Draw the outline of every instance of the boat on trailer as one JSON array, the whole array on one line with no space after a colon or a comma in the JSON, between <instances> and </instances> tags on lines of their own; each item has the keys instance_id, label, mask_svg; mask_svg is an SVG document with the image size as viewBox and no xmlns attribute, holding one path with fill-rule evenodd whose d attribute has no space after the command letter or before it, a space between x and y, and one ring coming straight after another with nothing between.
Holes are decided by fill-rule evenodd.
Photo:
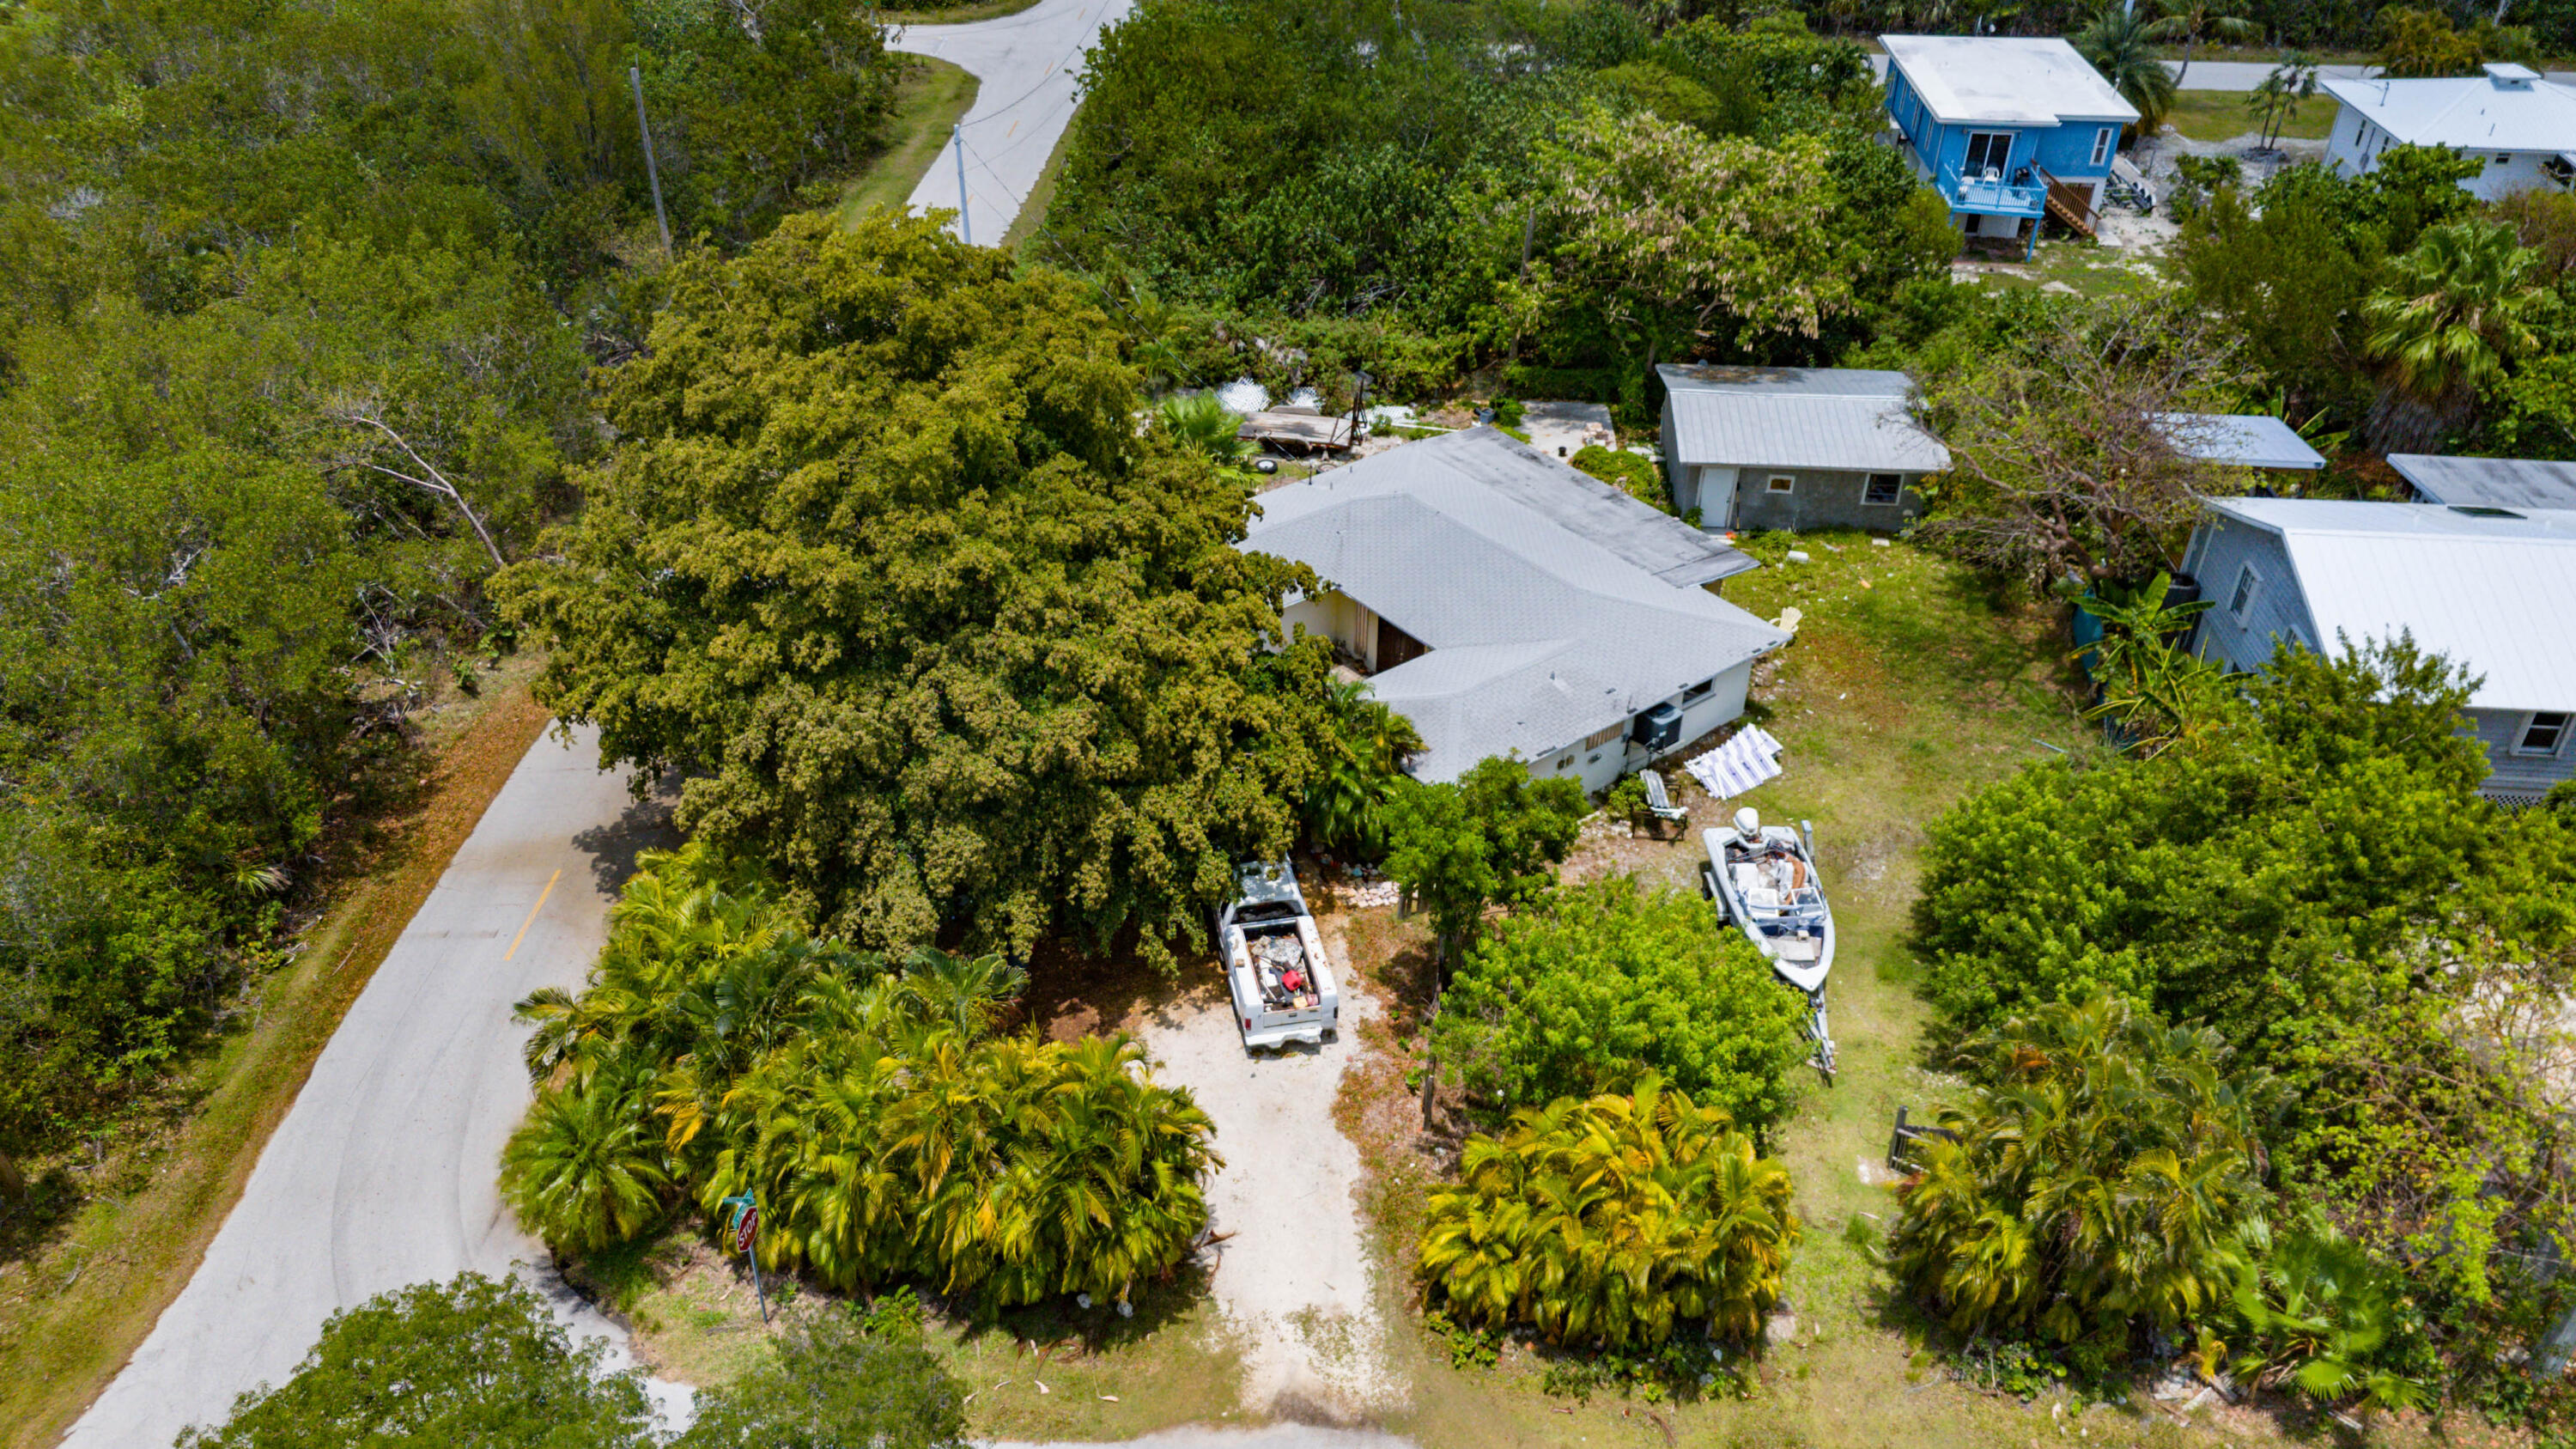
<instances>
[{"instance_id":1,"label":"boat on trailer","mask_svg":"<svg viewBox=\"0 0 2576 1449\"><path fill-rule=\"evenodd\" d=\"M1835 928L1817 868L1812 822L1802 822L1799 829L1763 824L1754 809L1737 809L1730 825L1702 831L1707 860L1701 869L1703 889L1762 954L1780 978L1806 995L1811 1013L1809 1029L1816 1046L1814 1063L1830 1082L1835 1069L1835 1047L1829 1028L1825 994L1835 953Z\"/></svg>"}]
</instances>

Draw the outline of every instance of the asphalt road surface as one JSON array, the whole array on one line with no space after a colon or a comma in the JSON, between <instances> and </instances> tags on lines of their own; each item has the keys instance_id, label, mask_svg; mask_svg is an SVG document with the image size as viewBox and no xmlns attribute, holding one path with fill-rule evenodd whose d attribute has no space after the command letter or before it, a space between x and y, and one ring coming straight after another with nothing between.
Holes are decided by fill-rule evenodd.
<instances>
[{"instance_id":1,"label":"asphalt road surface","mask_svg":"<svg viewBox=\"0 0 2576 1449\"><path fill-rule=\"evenodd\" d=\"M1044 0L1027 10L980 23L906 26L891 44L894 50L930 56L958 65L979 79L977 98L961 122L965 235L988 246L999 243L1021 212L1079 102L1077 79L1085 50L1094 44L1101 30L1127 14L1133 0ZM953 145L943 151L909 198L913 211L961 208L960 149Z\"/></svg>"},{"instance_id":2,"label":"asphalt road surface","mask_svg":"<svg viewBox=\"0 0 2576 1449\"><path fill-rule=\"evenodd\" d=\"M569 748L548 735L523 759L325 1047L297 1100L260 1155L244 1192L190 1282L65 1443L87 1449L161 1449L190 1423L221 1422L239 1392L288 1378L331 1313L401 1285L446 1279L468 1269L498 1276L544 1255L504 1211L496 1191L497 1155L531 1099L510 1006L537 986L579 987L603 940L606 909L639 849L664 842L665 806L632 801L623 775L600 772L594 734L583 730ZM614 1364L625 1366L622 1334L543 1274L530 1273L578 1332L612 1339ZM663 1407L685 1413L686 1390L656 1386Z\"/></svg>"}]
</instances>

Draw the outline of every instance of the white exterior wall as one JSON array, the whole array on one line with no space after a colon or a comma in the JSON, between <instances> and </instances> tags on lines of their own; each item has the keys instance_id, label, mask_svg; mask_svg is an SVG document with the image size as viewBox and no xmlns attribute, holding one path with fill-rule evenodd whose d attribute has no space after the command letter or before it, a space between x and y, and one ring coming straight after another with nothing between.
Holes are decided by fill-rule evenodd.
<instances>
[{"instance_id":1,"label":"white exterior wall","mask_svg":"<svg viewBox=\"0 0 2576 1449\"><path fill-rule=\"evenodd\" d=\"M2326 165L2337 174L2349 176L2360 174L2369 167L2366 159L2368 134L2376 131L2352 106L2339 104L2337 116L2328 138Z\"/></svg>"},{"instance_id":2,"label":"white exterior wall","mask_svg":"<svg viewBox=\"0 0 2576 1449\"><path fill-rule=\"evenodd\" d=\"M2508 152L2463 150L2462 154L2484 162L2482 174L2461 183L2463 188L2484 200L2495 201L2513 192L2538 188L2565 189L2542 169L2556 152ZM2402 141L2362 117L2349 105L2341 106L2329 137L2326 164L2339 175L2356 176L2374 170L2379 154ZM2570 137L2571 149L2576 149L2576 137Z\"/></svg>"},{"instance_id":3,"label":"white exterior wall","mask_svg":"<svg viewBox=\"0 0 2576 1449\"><path fill-rule=\"evenodd\" d=\"M1622 737L1585 750L1576 740L1531 763L1532 775L1542 778L1562 776L1579 780L1588 793L1599 794L1624 776L1662 761L1678 761L1705 735L1739 716L1744 709L1753 661L1747 661L1715 677L1709 694L1684 706L1678 693L1664 700L1642 702L1636 713L1643 713L1664 702L1682 707L1683 719L1678 747L1660 756L1651 755L1627 736L1635 716L1622 721ZM1677 789L1678 781L1668 773L1666 785Z\"/></svg>"},{"instance_id":4,"label":"white exterior wall","mask_svg":"<svg viewBox=\"0 0 2576 1449\"><path fill-rule=\"evenodd\" d=\"M1345 651L1366 659L1369 671L1375 672L1376 616L1364 606L1336 590L1286 606L1281 617L1292 638L1299 630L1330 638Z\"/></svg>"}]
</instances>

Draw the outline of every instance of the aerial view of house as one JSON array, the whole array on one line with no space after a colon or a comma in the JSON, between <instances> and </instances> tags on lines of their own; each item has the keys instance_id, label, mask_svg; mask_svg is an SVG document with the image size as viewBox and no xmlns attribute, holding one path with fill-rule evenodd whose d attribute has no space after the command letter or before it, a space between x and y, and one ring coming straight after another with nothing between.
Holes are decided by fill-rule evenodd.
<instances>
[{"instance_id":1,"label":"aerial view of house","mask_svg":"<svg viewBox=\"0 0 2576 1449\"><path fill-rule=\"evenodd\" d=\"M1665 363L1656 370L1666 389L1663 410L1664 465L1675 506L1686 514L1696 509L1702 527L1711 530L1850 527L1892 532L1923 509L1916 485L1923 476L1950 467L1949 451L1910 415L1913 385L1902 372L1835 368L1788 368Z\"/></svg>"},{"instance_id":2,"label":"aerial view of house","mask_svg":"<svg viewBox=\"0 0 2576 1449\"><path fill-rule=\"evenodd\" d=\"M2052 37L1986 37L1883 35L1879 40L1891 62L1884 105L1916 170L1941 194L1969 238L2021 239L2034 246L2041 217L2047 215L2090 235L2123 128L2139 120L2139 112L2063 39Z\"/></svg>"},{"instance_id":3,"label":"aerial view of house","mask_svg":"<svg viewBox=\"0 0 2576 1449\"><path fill-rule=\"evenodd\" d=\"M2327 165L2339 172L2354 176L2372 171L2390 146L2446 146L2484 163L2482 171L2459 184L2485 200L2498 199L2513 191L2538 187L2565 189L2576 176L2576 91L2518 63L2486 63L2482 75L2322 80L2321 89L2340 103L2327 150Z\"/></svg>"},{"instance_id":4,"label":"aerial view of house","mask_svg":"<svg viewBox=\"0 0 2576 1449\"><path fill-rule=\"evenodd\" d=\"M2201 656L2257 671L2286 643L2323 651L2408 634L2423 648L2464 664L2481 679L2468 708L2468 722L2488 751L2493 770L2484 789L2494 798L2528 803L2576 773L2576 647L2571 647L2570 620L2576 620L2576 511L2519 510L2485 506L2242 498L2210 500L2183 562L2213 605L2201 618L2195 646Z\"/></svg>"},{"instance_id":5,"label":"aerial view of house","mask_svg":"<svg viewBox=\"0 0 2576 1449\"><path fill-rule=\"evenodd\" d=\"M1327 591L1289 606L1285 625L1327 636L1379 699L1411 720L1427 746L1410 773L1426 781L1450 780L1489 755L1518 755L1537 775L1576 778L1593 790L1681 748L1742 712L1752 662L1786 644L1787 634L1702 587L1755 567L1753 560L1697 530L1488 427L1416 443L1261 495L1262 512L1242 546L1311 565Z\"/></svg>"}]
</instances>

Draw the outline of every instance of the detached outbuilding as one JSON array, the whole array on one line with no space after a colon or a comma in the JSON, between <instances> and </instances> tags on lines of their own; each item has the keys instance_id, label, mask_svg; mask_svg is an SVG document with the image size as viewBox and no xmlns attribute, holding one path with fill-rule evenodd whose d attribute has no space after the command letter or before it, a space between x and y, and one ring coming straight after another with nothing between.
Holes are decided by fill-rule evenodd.
<instances>
[{"instance_id":1,"label":"detached outbuilding","mask_svg":"<svg viewBox=\"0 0 2576 1449\"><path fill-rule=\"evenodd\" d=\"M2483 676L2466 713L2493 766L2482 792L2503 803L2528 804L2576 773L2576 650L2569 621L2576 621L2576 511L2297 499L2212 498L2185 554L2184 571L2198 579L2213 607L2200 616L2193 647L2199 655L2242 670L2261 670L2286 643L2325 653L2410 632L2416 644Z\"/></svg>"},{"instance_id":2,"label":"detached outbuilding","mask_svg":"<svg viewBox=\"0 0 2576 1449\"><path fill-rule=\"evenodd\" d=\"M2576 462L2410 454L2389 454L2386 459L2421 502L2450 505L2552 510L2576 510Z\"/></svg>"},{"instance_id":3,"label":"detached outbuilding","mask_svg":"<svg viewBox=\"0 0 2576 1449\"><path fill-rule=\"evenodd\" d=\"M1290 630L1329 637L1344 667L1368 679L1373 695L1409 719L1427 746L1410 767L1417 779L1448 782L1489 756L1518 755L1536 775L1576 778L1592 791L1677 750L1742 712L1754 660L1786 644L1789 635L1717 596L1709 585L1758 565L1740 551L1488 427L1408 444L1260 495L1261 512L1240 547L1309 564L1323 581L1317 594L1292 600L1283 615Z\"/></svg>"},{"instance_id":4,"label":"detached outbuilding","mask_svg":"<svg viewBox=\"0 0 2576 1449\"><path fill-rule=\"evenodd\" d=\"M2484 200L2496 200L2515 190L2538 188L2565 190L2576 176L2576 90L2546 79L2528 66L2490 62L2479 77L2328 79L2320 87L2341 106L2329 136L2326 164L2340 174L2356 176L2372 172L2391 145L2448 146L2483 164L2480 172L2459 184Z\"/></svg>"},{"instance_id":5,"label":"detached outbuilding","mask_svg":"<svg viewBox=\"0 0 2576 1449\"><path fill-rule=\"evenodd\" d=\"M1676 507L1686 514L1696 508L1701 527L1712 531L1844 527L1893 532L1922 511L1918 485L1923 476L1950 467L1949 450L1911 419L1911 379L1897 371L1667 364L1656 369L1667 390L1661 423L1665 464Z\"/></svg>"}]
</instances>

